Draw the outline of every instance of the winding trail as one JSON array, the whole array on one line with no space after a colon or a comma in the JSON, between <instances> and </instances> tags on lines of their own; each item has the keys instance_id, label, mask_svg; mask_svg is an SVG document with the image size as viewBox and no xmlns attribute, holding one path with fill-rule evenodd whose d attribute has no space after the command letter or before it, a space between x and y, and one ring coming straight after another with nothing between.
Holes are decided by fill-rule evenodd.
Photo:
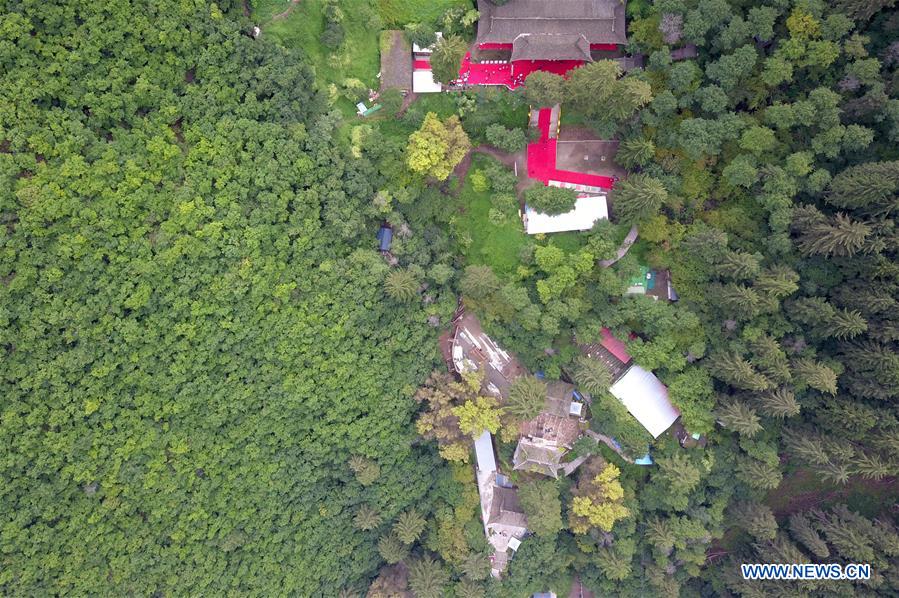
<instances>
[{"instance_id":1,"label":"winding trail","mask_svg":"<svg viewBox=\"0 0 899 598\"><path fill-rule=\"evenodd\" d=\"M285 19L290 16L292 12L299 4L302 0L290 0L289 6L282 12L272 16L262 27L269 25L274 22Z\"/></svg>"},{"instance_id":2,"label":"winding trail","mask_svg":"<svg viewBox=\"0 0 899 598\"><path fill-rule=\"evenodd\" d=\"M617 257L613 258L614 259L601 260L597 263L602 267L605 268L614 264L625 256L638 237L638 231L637 226L633 225L617 251Z\"/></svg>"}]
</instances>

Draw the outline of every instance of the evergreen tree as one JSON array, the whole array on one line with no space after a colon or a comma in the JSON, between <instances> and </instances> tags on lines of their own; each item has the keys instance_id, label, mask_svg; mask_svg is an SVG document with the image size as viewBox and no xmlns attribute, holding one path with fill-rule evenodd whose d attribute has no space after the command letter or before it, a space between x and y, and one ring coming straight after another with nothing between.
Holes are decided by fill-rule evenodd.
<instances>
[{"instance_id":1,"label":"evergreen tree","mask_svg":"<svg viewBox=\"0 0 899 598\"><path fill-rule=\"evenodd\" d=\"M751 535L759 541L772 540L776 536L778 525L771 509L762 502L739 501L730 508L731 520L744 529Z\"/></svg>"},{"instance_id":2,"label":"evergreen tree","mask_svg":"<svg viewBox=\"0 0 899 598\"><path fill-rule=\"evenodd\" d=\"M844 256L853 256L862 250L872 232L871 226L862 222L854 221L846 214L838 213L831 219L826 218L808 226L799 226L798 248L803 255Z\"/></svg>"},{"instance_id":3,"label":"evergreen tree","mask_svg":"<svg viewBox=\"0 0 899 598\"><path fill-rule=\"evenodd\" d=\"M798 289L799 276L796 272L785 266L777 265L760 273L754 284L754 288L779 299L789 296Z\"/></svg>"},{"instance_id":4,"label":"evergreen tree","mask_svg":"<svg viewBox=\"0 0 899 598\"><path fill-rule=\"evenodd\" d=\"M756 435L762 428L759 422L759 418L754 410L740 401L732 401L721 406L717 412L717 418L724 426L735 431L741 435L750 438Z\"/></svg>"},{"instance_id":5,"label":"evergreen tree","mask_svg":"<svg viewBox=\"0 0 899 598\"><path fill-rule=\"evenodd\" d=\"M840 339L852 338L866 331L869 325L858 311L850 311L843 309L841 310L836 310L829 324L831 331L830 336Z\"/></svg>"},{"instance_id":6,"label":"evergreen tree","mask_svg":"<svg viewBox=\"0 0 899 598\"><path fill-rule=\"evenodd\" d=\"M755 370L750 363L737 354L728 352L722 352L712 357L709 364L710 369L716 377L737 388L758 391L767 390L771 385L767 378Z\"/></svg>"},{"instance_id":7,"label":"evergreen tree","mask_svg":"<svg viewBox=\"0 0 899 598\"><path fill-rule=\"evenodd\" d=\"M764 415L781 419L798 415L800 411L800 406L795 397L794 393L787 388L781 387L769 392L761 394L758 399L760 412Z\"/></svg>"},{"instance_id":8,"label":"evergreen tree","mask_svg":"<svg viewBox=\"0 0 899 598\"><path fill-rule=\"evenodd\" d=\"M626 168L632 168L646 165L655 155L655 144L650 140L642 138L635 138L633 139L625 140L621 142L615 157L616 161Z\"/></svg>"},{"instance_id":9,"label":"evergreen tree","mask_svg":"<svg viewBox=\"0 0 899 598\"><path fill-rule=\"evenodd\" d=\"M354 524L356 528L365 531L369 531L378 527L382 520L380 513L375 509L367 505L361 505L354 517Z\"/></svg>"},{"instance_id":10,"label":"evergreen tree","mask_svg":"<svg viewBox=\"0 0 899 598\"><path fill-rule=\"evenodd\" d=\"M782 383L788 383L792 377L787 357L777 340L770 336L763 334L748 343L753 354L750 363L761 371L765 376L774 381Z\"/></svg>"},{"instance_id":11,"label":"evergreen tree","mask_svg":"<svg viewBox=\"0 0 899 598\"><path fill-rule=\"evenodd\" d=\"M890 162L869 162L848 168L838 173L831 181L825 197L827 202L840 208L851 209L860 209L870 214L885 215L897 208L897 193L899 193L899 160Z\"/></svg>"},{"instance_id":12,"label":"evergreen tree","mask_svg":"<svg viewBox=\"0 0 899 598\"><path fill-rule=\"evenodd\" d=\"M599 395L608 391L611 384L611 376L608 369L598 360L589 357L585 355L580 355L575 361L573 372L573 377L576 384L583 390L593 395Z\"/></svg>"},{"instance_id":13,"label":"evergreen tree","mask_svg":"<svg viewBox=\"0 0 899 598\"><path fill-rule=\"evenodd\" d=\"M507 413L521 420L530 420L540 414L546 404L547 387L545 382L533 376L520 376L513 381L510 388L506 409Z\"/></svg>"},{"instance_id":14,"label":"evergreen tree","mask_svg":"<svg viewBox=\"0 0 899 598\"><path fill-rule=\"evenodd\" d=\"M799 461L816 465L823 465L827 463L829 459L825 446L821 439L811 434L795 431L787 431L784 435L786 446L790 453L797 457Z\"/></svg>"},{"instance_id":15,"label":"evergreen tree","mask_svg":"<svg viewBox=\"0 0 899 598\"><path fill-rule=\"evenodd\" d=\"M380 466L374 461L365 457L357 455L353 455L349 461L349 466L353 471L360 484L367 486L373 483L380 475Z\"/></svg>"},{"instance_id":16,"label":"evergreen tree","mask_svg":"<svg viewBox=\"0 0 899 598\"><path fill-rule=\"evenodd\" d=\"M485 265L469 265L466 268L460 281L460 288L464 297L472 299L476 301L483 301L499 289L500 285L500 281L489 266Z\"/></svg>"},{"instance_id":17,"label":"evergreen tree","mask_svg":"<svg viewBox=\"0 0 899 598\"><path fill-rule=\"evenodd\" d=\"M467 43L460 37L452 35L442 37L434 46L430 61L434 80L444 84L449 84L458 79L462 60L467 51Z\"/></svg>"},{"instance_id":18,"label":"evergreen tree","mask_svg":"<svg viewBox=\"0 0 899 598\"><path fill-rule=\"evenodd\" d=\"M770 490L776 488L780 483L783 477L779 468L775 465L749 457L744 456L738 459L736 467L737 477L745 484L751 488L766 490Z\"/></svg>"},{"instance_id":19,"label":"evergreen tree","mask_svg":"<svg viewBox=\"0 0 899 598\"><path fill-rule=\"evenodd\" d=\"M393 299L400 302L408 303L413 301L418 297L419 281L416 275L408 269L393 269L388 273L384 284L386 293Z\"/></svg>"},{"instance_id":20,"label":"evergreen tree","mask_svg":"<svg viewBox=\"0 0 899 598\"><path fill-rule=\"evenodd\" d=\"M834 371L828 367L811 359L804 358L793 361L792 366L793 373L796 379L815 389L832 394L836 394L837 388L837 377Z\"/></svg>"},{"instance_id":21,"label":"evergreen tree","mask_svg":"<svg viewBox=\"0 0 899 598\"><path fill-rule=\"evenodd\" d=\"M393 527L393 532L396 537L405 544L412 544L419 538L424 529L426 522L424 518L415 509L411 509L400 515Z\"/></svg>"},{"instance_id":22,"label":"evergreen tree","mask_svg":"<svg viewBox=\"0 0 899 598\"><path fill-rule=\"evenodd\" d=\"M867 479L876 480L880 480L887 476L896 475L899 469L893 464L887 462L881 458L878 454L869 452L858 452L852 463L853 472Z\"/></svg>"},{"instance_id":23,"label":"evergreen tree","mask_svg":"<svg viewBox=\"0 0 899 598\"><path fill-rule=\"evenodd\" d=\"M486 555L479 553L470 553L464 559L460 567L463 574L469 579L476 581L481 581L487 579L490 574L490 563L489 559Z\"/></svg>"},{"instance_id":24,"label":"evergreen tree","mask_svg":"<svg viewBox=\"0 0 899 598\"><path fill-rule=\"evenodd\" d=\"M441 598L449 581L447 572L441 564L430 557L426 556L415 561L409 565L408 581L410 588L417 598Z\"/></svg>"},{"instance_id":25,"label":"evergreen tree","mask_svg":"<svg viewBox=\"0 0 899 598\"><path fill-rule=\"evenodd\" d=\"M612 203L613 209L619 221L628 224L638 224L644 222L657 214L660 208L666 203L668 195L667 191L659 180L645 175L632 175L616 187L612 195Z\"/></svg>"},{"instance_id":26,"label":"evergreen tree","mask_svg":"<svg viewBox=\"0 0 899 598\"><path fill-rule=\"evenodd\" d=\"M716 270L719 276L740 281L745 281L754 279L760 272L760 256L741 252L729 251L723 255L721 260L716 266Z\"/></svg>"},{"instance_id":27,"label":"evergreen tree","mask_svg":"<svg viewBox=\"0 0 899 598\"><path fill-rule=\"evenodd\" d=\"M394 564L404 560L409 555L409 547L397 538L395 534L390 533L381 537L378 543L378 552L385 561L390 564Z\"/></svg>"},{"instance_id":28,"label":"evergreen tree","mask_svg":"<svg viewBox=\"0 0 899 598\"><path fill-rule=\"evenodd\" d=\"M760 313L761 298L752 288L731 283L723 286L720 289L718 299L726 313L731 319L744 320L750 320Z\"/></svg>"},{"instance_id":29,"label":"evergreen tree","mask_svg":"<svg viewBox=\"0 0 899 598\"><path fill-rule=\"evenodd\" d=\"M486 594L482 585L470 579L463 579L455 585L455 591L454 596L458 598L484 598Z\"/></svg>"},{"instance_id":30,"label":"evergreen tree","mask_svg":"<svg viewBox=\"0 0 899 598\"><path fill-rule=\"evenodd\" d=\"M795 513L789 517L789 526L792 537L798 541L805 547L815 556L820 559L826 559L830 554L827 544L821 537L815 524L804 513Z\"/></svg>"}]
</instances>

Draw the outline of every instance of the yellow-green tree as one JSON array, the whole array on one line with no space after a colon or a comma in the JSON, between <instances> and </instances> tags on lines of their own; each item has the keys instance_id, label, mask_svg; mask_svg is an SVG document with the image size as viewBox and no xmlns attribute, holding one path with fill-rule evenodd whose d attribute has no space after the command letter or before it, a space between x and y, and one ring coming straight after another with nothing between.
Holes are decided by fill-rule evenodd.
<instances>
[{"instance_id":1,"label":"yellow-green tree","mask_svg":"<svg viewBox=\"0 0 899 598\"><path fill-rule=\"evenodd\" d=\"M464 433L477 436L486 430L492 434L496 433L500 426L501 411L495 399L488 397L479 397L468 400L462 405L453 409L453 414L459 418L459 428Z\"/></svg>"},{"instance_id":2,"label":"yellow-green tree","mask_svg":"<svg viewBox=\"0 0 899 598\"><path fill-rule=\"evenodd\" d=\"M428 113L419 130L410 135L407 150L407 164L412 171L441 181L447 179L457 164L462 160L469 150L471 145L458 117L454 115L442 122L435 113Z\"/></svg>"},{"instance_id":3,"label":"yellow-green tree","mask_svg":"<svg viewBox=\"0 0 899 598\"><path fill-rule=\"evenodd\" d=\"M595 527L607 532L611 530L616 522L629 516L631 511L623 504L624 490L619 480L620 472L619 468L613 464L596 459L583 469L577 486L573 492L574 496L569 519L570 527L575 533L583 534Z\"/></svg>"}]
</instances>

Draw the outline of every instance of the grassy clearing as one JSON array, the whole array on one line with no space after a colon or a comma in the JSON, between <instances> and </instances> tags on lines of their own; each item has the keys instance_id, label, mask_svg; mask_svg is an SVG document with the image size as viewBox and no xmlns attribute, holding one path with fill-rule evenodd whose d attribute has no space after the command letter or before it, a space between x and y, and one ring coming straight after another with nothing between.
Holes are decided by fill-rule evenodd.
<instances>
[{"instance_id":1,"label":"grassy clearing","mask_svg":"<svg viewBox=\"0 0 899 598\"><path fill-rule=\"evenodd\" d=\"M794 469L786 474L779 487L769 493L765 501L779 519L785 518L788 514L813 508L825 509L842 502L867 517L877 517L890 505L894 503L894 498L899 490L899 481L888 479L877 481L865 480L859 477L854 477L845 485L834 484L820 480L813 472L803 469Z\"/></svg>"},{"instance_id":2,"label":"grassy clearing","mask_svg":"<svg viewBox=\"0 0 899 598\"><path fill-rule=\"evenodd\" d=\"M447 9L459 6L467 9L474 8L474 3L469 0L378 0L378 6L381 17L386 25L400 28L409 23L417 23L421 22L435 24L439 18Z\"/></svg>"},{"instance_id":3,"label":"grassy clearing","mask_svg":"<svg viewBox=\"0 0 899 598\"><path fill-rule=\"evenodd\" d=\"M457 200L457 213L454 218L454 230L463 248L467 263L489 265L497 275L506 280L512 277L520 262L519 256L522 249L528 242L517 213L504 213L505 219L500 223L491 222L490 215L491 205L491 191L478 192L472 187L470 175L465 181ZM473 160L469 175L479 168L483 168L491 158L477 155Z\"/></svg>"},{"instance_id":4,"label":"grassy clearing","mask_svg":"<svg viewBox=\"0 0 899 598\"><path fill-rule=\"evenodd\" d=\"M369 2L365 0L340 0L339 4L345 15L344 23L345 37L340 47L334 52L319 41L325 24L322 15L323 0L301 0L287 18L269 22L271 16L284 11L289 4L289 0L261 0L254 12L254 19L264 24L263 35L286 47L301 49L309 58L316 71L317 81L325 89L331 82L340 88L344 80L352 78L358 79L371 88L377 88L377 74L380 68L379 40L380 20ZM353 114L353 102L341 97L338 106L346 113Z\"/></svg>"}]
</instances>

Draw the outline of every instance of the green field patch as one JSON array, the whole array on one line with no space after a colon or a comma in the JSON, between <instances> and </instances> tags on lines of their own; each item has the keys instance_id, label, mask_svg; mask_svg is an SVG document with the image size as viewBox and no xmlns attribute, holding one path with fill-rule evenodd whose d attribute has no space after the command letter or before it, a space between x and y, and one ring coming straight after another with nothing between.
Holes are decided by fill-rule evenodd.
<instances>
[{"instance_id":1,"label":"green field patch","mask_svg":"<svg viewBox=\"0 0 899 598\"><path fill-rule=\"evenodd\" d=\"M430 23L436 25L439 18L446 10L457 6L469 9L475 7L470 0L378 0L378 6L381 17L386 25L393 27L401 27L409 23Z\"/></svg>"}]
</instances>

